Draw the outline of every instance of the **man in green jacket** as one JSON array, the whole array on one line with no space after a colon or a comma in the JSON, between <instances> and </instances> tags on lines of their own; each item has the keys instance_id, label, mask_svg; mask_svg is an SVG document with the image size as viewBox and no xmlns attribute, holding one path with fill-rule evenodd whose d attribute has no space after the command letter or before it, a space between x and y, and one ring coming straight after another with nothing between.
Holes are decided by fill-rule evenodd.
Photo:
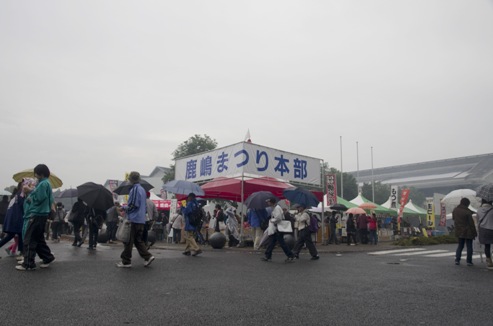
<instances>
[{"instance_id":1,"label":"man in green jacket","mask_svg":"<svg viewBox=\"0 0 493 326\"><path fill-rule=\"evenodd\" d=\"M41 268L47 268L55 259L50 249L47 245L44 236L45 225L51 210L54 200L51 186L48 180L50 175L50 171L47 166L43 164L39 164L34 169L34 175L38 180L38 184L34 187L28 186L24 186L24 192L28 195L24 203L24 217L25 223L24 228L24 260L22 265L17 265L16 269L21 271L36 270L35 258L36 254L42 259Z\"/></svg>"}]
</instances>

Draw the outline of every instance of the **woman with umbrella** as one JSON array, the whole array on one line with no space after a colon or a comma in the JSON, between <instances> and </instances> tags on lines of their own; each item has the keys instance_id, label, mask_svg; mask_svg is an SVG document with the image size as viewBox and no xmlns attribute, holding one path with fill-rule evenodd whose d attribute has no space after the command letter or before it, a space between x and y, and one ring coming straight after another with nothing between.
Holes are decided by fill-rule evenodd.
<instances>
[{"instance_id":1,"label":"woman with umbrella","mask_svg":"<svg viewBox=\"0 0 493 326\"><path fill-rule=\"evenodd\" d=\"M297 204L296 208L298 212L295 216L296 221L298 225L299 234L298 235L298 239L293 249L293 253L296 259L299 259L299 254L301 249L305 244L309 251L311 256L312 256L311 260L319 260L318 252L312 240L312 236L309 228L310 222L310 218L309 214L305 211L306 207L301 204Z\"/></svg>"},{"instance_id":2,"label":"woman with umbrella","mask_svg":"<svg viewBox=\"0 0 493 326\"><path fill-rule=\"evenodd\" d=\"M21 271L34 270L36 266L34 261L36 254L42 259L41 268L47 268L55 259L50 249L47 245L44 236L44 229L54 201L52 189L48 179L50 175L50 170L45 164L39 164L34 169L35 176L39 181L36 187L24 186L23 191L28 194L24 204L24 219L28 221L23 231L24 239L24 260L22 265L17 265L16 269Z\"/></svg>"},{"instance_id":3,"label":"woman with umbrella","mask_svg":"<svg viewBox=\"0 0 493 326\"><path fill-rule=\"evenodd\" d=\"M277 242L278 242L287 257L286 262L293 262L295 257L293 253L285 243L283 233L279 232L277 228L277 224L284 219L284 216L282 208L276 204L276 198L269 198L266 202L272 208L271 218L269 221L269 226L266 231L269 235L269 242L267 248L265 252L265 256L260 259L267 262L271 261L272 257L272 253L275 246Z\"/></svg>"},{"instance_id":4,"label":"woman with umbrella","mask_svg":"<svg viewBox=\"0 0 493 326\"><path fill-rule=\"evenodd\" d=\"M489 269L493 269L493 262L491 256L491 245L493 242L493 184L486 184L479 187L476 195L482 199L481 205L477 211L478 224L479 234L479 242L484 245L487 267Z\"/></svg>"}]
</instances>

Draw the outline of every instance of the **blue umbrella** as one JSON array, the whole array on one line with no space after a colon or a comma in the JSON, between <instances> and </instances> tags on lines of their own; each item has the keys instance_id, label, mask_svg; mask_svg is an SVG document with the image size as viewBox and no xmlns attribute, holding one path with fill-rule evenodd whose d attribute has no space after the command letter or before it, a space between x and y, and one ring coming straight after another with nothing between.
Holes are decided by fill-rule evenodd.
<instances>
[{"instance_id":1,"label":"blue umbrella","mask_svg":"<svg viewBox=\"0 0 493 326\"><path fill-rule=\"evenodd\" d=\"M318 205L319 201L313 193L306 189L299 187L298 187L294 189L285 189L283 192L284 197L292 202L296 204L302 205L305 207L315 207Z\"/></svg>"},{"instance_id":2,"label":"blue umbrella","mask_svg":"<svg viewBox=\"0 0 493 326\"><path fill-rule=\"evenodd\" d=\"M173 180L163 185L163 189L169 192L176 194L187 195L191 193L193 193L197 196L203 196L206 194L205 193L200 186L192 182L184 180Z\"/></svg>"}]
</instances>

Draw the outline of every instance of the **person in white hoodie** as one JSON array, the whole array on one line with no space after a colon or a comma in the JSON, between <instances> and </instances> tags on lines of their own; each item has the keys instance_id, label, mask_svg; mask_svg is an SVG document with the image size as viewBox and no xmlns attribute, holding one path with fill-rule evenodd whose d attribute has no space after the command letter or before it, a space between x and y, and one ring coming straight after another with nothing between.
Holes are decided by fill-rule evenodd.
<instances>
[{"instance_id":1,"label":"person in white hoodie","mask_svg":"<svg viewBox=\"0 0 493 326\"><path fill-rule=\"evenodd\" d=\"M278 242L287 257L286 262L293 262L295 257L293 253L287 245L284 240L284 234L278 231L277 226L280 221L284 219L284 214L282 208L277 204L275 199L271 198L266 201L269 206L273 208L269 222L269 226L267 230L269 236L267 248L265 252L265 256L260 259L263 261L270 262L272 258L272 252L277 242Z\"/></svg>"},{"instance_id":2,"label":"person in white hoodie","mask_svg":"<svg viewBox=\"0 0 493 326\"><path fill-rule=\"evenodd\" d=\"M477 213L479 233L479 242L484 245L485 251L486 261L488 269L493 269L493 262L491 256L491 245L493 242L493 208L492 201L488 201L482 198L482 205L478 208Z\"/></svg>"}]
</instances>

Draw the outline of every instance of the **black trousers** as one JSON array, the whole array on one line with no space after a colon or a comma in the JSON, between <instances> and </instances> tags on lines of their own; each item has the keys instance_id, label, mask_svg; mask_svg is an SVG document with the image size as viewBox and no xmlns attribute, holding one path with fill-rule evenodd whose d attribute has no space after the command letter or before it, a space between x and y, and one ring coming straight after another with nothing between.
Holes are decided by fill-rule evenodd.
<instances>
[{"instance_id":1,"label":"black trousers","mask_svg":"<svg viewBox=\"0 0 493 326\"><path fill-rule=\"evenodd\" d=\"M81 242L82 242L81 232L81 228L83 224L83 222L73 222L74 241L73 244L77 244Z\"/></svg>"},{"instance_id":2,"label":"black trousers","mask_svg":"<svg viewBox=\"0 0 493 326\"><path fill-rule=\"evenodd\" d=\"M284 234L276 231L275 233L269 236L269 243L265 252L265 257L269 259L271 259L273 250L277 242L279 242L279 244L287 257L294 257L294 255L287 245L284 240Z\"/></svg>"},{"instance_id":3,"label":"black trousers","mask_svg":"<svg viewBox=\"0 0 493 326\"><path fill-rule=\"evenodd\" d=\"M294 255L299 255L301 249L304 244L306 244L311 256L314 257L318 256L318 252L312 240L311 234L310 230L306 227L305 228L299 231L298 238L293 250Z\"/></svg>"},{"instance_id":4,"label":"black trousers","mask_svg":"<svg viewBox=\"0 0 493 326\"><path fill-rule=\"evenodd\" d=\"M29 219L27 229L25 234L24 243L24 259L23 266L27 268L32 268L36 267L35 262L35 258L36 254L46 263L52 262L55 258L51 252L50 248L47 246L46 241L44 236L45 228L47 220L47 216L34 216Z\"/></svg>"}]
</instances>

